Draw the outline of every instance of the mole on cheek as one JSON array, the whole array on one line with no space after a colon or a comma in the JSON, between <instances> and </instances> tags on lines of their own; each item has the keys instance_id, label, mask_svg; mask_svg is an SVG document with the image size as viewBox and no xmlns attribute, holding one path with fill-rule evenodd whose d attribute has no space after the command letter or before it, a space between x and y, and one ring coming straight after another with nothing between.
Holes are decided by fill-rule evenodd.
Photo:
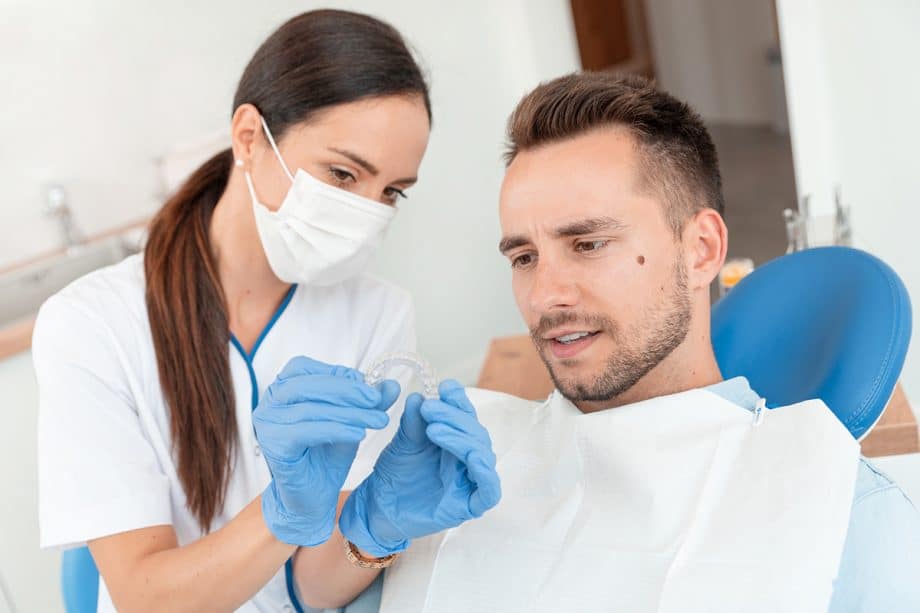
<instances>
[{"instance_id":1,"label":"mole on cheek","mask_svg":"<svg viewBox=\"0 0 920 613\"><path fill-rule=\"evenodd\" d=\"M645 261L645 257L643 255L639 255L637 258L637 261L639 265L644 265L646 260Z\"/></svg>"}]
</instances>

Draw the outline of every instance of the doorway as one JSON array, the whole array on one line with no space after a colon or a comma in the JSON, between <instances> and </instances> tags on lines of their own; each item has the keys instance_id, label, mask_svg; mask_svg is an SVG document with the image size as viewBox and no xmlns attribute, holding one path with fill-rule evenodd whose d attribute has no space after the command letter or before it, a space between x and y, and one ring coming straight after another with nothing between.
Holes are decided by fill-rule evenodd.
<instances>
[{"instance_id":1,"label":"doorway","mask_svg":"<svg viewBox=\"0 0 920 613\"><path fill-rule=\"evenodd\" d=\"M692 105L703 116L719 154L726 205L725 220L729 230L729 257L751 258L757 266L786 252L787 240L783 209L797 209L792 153L787 123L775 5L769 0L570 0L582 68L639 74L655 79L660 87Z\"/></svg>"}]
</instances>

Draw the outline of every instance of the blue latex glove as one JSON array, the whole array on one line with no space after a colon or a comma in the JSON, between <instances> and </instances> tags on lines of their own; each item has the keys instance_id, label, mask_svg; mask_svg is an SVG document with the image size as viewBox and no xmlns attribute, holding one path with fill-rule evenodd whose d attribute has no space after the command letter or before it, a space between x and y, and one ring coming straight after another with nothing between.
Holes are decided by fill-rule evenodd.
<instances>
[{"instance_id":1,"label":"blue latex glove","mask_svg":"<svg viewBox=\"0 0 920 613\"><path fill-rule=\"evenodd\" d=\"M500 482L495 467L496 460L488 433L477 419L476 414L461 385L455 381L446 380L439 386L440 399L424 399L419 393L408 396L398 432L376 462L374 470L349 497L344 506L339 525L346 538L362 550L374 556L381 557L405 550L410 540L457 526L466 521L478 517L497 504L501 496Z\"/></svg>"},{"instance_id":2,"label":"blue latex glove","mask_svg":"<svg viewBox=\"0 0 920 613\"><path fill-rule=\"evenodd\" d=\"M311 546L326 542L333 532L339 494L367 429L383 429L389 421L386 411L400 394L399 384L391 380L385 381L376 389L365 384L362 373L350 368L328 365L303 356L290 361L267 390L253 414L255 434L272 475L272 481L262 495L262 511L267 525L276 538L290 544Z\"/></svg>"}]
</instances>

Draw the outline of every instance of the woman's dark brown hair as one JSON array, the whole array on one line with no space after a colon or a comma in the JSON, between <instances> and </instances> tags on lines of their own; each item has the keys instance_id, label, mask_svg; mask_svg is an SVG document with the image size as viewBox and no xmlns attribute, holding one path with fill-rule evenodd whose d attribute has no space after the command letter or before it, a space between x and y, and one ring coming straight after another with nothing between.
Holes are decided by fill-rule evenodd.
<instances>
[{"instance_id":1,"label":"woman's dark brown hair","mask_svg":"<svg viewBox=\"0 0 920 613\"><path fill-rule=\"evenodd\" d=\"M169 408L171 432L178 461L178 474L187 497L187 505L206 531L223 504L237 442L234 395L229 363L229 328L224 296L209 238L209 226L212 213L227 184L233 160L228 148L199 167L166 203L152 221L145 253L146 300L162 391ZM391 95L421 95L430 119L430 103L425 79L400 34L387 24L366 15L334 10L318 10L299 15L286 22L261 45L245 69L233 100L233 111L248 102L261 112L274 136L280 140L291 126L308 121L316 112L329 107L366 98Z\"/></svg>"}]
</instances>

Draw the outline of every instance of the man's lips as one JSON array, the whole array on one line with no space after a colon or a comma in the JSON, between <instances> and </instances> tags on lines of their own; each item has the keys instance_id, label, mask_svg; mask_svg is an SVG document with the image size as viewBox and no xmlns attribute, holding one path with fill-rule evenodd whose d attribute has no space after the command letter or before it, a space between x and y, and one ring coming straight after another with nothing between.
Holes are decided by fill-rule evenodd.
<instances>
[{"instance_id":1,"label":"man's lips","mask_svg":"<svg viewBox=\"0 0 920 613\"><path fill-rule=\"evenodd\" d=\"M589 329L561 328L557 328L541 335L544 341L552 341L575 334L587 334L589 335L598 333L600 330Z\"/></svg>"},{"instance_id":2,"label":"man's lips","mask_svg":"<svg viewBox=\"0 0 920 613\"><path fill-rule=\"evenodd\" d=\"M547 340L546 343L549 347L552 354L558 359L564 359L571 358L582 352L596 341L600 334L599 332L592 332L574 340L567 342L560 341L558 336ZM560 337L568 336L564 334Z\"/></svg>"}]
</instances>

